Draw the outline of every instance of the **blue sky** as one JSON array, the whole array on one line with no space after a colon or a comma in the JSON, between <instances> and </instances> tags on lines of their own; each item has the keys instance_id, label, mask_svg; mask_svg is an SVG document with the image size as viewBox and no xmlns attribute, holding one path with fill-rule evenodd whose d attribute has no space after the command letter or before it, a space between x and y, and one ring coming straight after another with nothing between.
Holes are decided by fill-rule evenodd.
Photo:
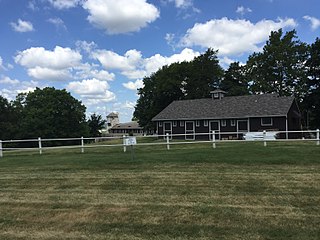
<instances>
[{"instance_id":1,"label":"blue sky","mask_svg":"<svg viewBox=\"0 0 320 240\"><path fill-rule=\"evenodd\" d=\"M0 94L12 101L18 93L31 91L37 87L53 86L58 89L66 89L76 98L82 101L86 106L88 115L95 112L104 116L112 111L119 112L121 122L130 121L138 95L136 89L143 86L142 79L163 66L178 61L189 61L210 47L219 50L220 64L225 68L233 61L246 62L248 55L260 51L271 31L282 28L286 31L295 29L300 40L309 43L315 42L316 37L320 37L320 2L316 0L243 0L237 1L227 0L77 0L0 0Z\"/></svg>"}]
</instances>

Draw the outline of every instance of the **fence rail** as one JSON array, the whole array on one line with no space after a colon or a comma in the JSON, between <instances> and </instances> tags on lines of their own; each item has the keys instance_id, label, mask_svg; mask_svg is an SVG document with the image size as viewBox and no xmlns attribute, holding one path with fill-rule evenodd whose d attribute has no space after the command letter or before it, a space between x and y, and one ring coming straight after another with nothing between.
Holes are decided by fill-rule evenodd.
<instances>
[{"instance_id":1,"label":"fence rail","mask_svg":"<svg viewBox=\"0 0 320 240\"><path fill-rule=\"evenodd\" d=\"M268 133L267 131L259 132L257 138L249 139L233 139L231 140L222 138L220 139L221 136L235 135L240 136L245 136L249 134L254 134L251 132L223 132L213 131L205 133L171 134L159 135L133 136L124 135L122 136L96 137L66 138L42 139L41 137L34 139L10 140L0 140L0 157L4 157L4 152L16 150L28 151L32 150L33 151L37 150L41 155L45 150L52 149L80 149L83 154L86 148L117 147L123 147L123 151L126 152L127 148L133 145L142 146L148 146L165 145L167 150L170 150L170 145L186 144L211 143L213 148L216 148L216 143L225 142L235 142L254 141L263 142L263 144L266 148L268 142L273 142L277 141L281 142L300 141L314 141L316 145L320 145L319 129L315 130L291 131L276 131L276 135L285 134L286 138L280 139L275 138L271 139L267 137ZM47 143L62 142L69 142L71 141L74 143L69 145L49 146L43 146ZM12 147L6 146L12 144L20 144L23 143L35 143L33 147ZM139 142L139 138L154 138L160 140L156 142ZM119 143L101 144L92 144L92 142L107 143L111 140L120 140ZM209 140L194 140L198 136L207 136ZM288 139L287 135L294 134L300 136L299 138L294 138ZM127 140L131 138L135 138L134 143ZM193 136L192 140L188 139L188 136ZM219 138L215 138L218 134Z\"/></svg>"}]
</instances>

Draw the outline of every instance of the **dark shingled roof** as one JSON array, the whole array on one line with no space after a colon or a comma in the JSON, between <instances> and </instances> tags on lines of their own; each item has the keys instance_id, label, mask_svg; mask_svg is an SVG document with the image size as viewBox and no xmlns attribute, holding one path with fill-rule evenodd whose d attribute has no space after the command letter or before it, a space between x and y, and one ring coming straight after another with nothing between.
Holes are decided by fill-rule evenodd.
<instances>
[{"instance_id":1,"label":"dark shingled roof","mask_svg":"<svg viewBox=\"0 0 320 240\"><path fill-rule=\"evenodd\" d=\"M167 120L203 119L212 119L235 118L253 117L272 116L286 116L294 100L294 97L278 97L278 95L272 94L263 94L259 95L253 95L241 96L225 97L221 99L203 99L185 100L175 101L170 104L162 111L152 119L152 121Z\"/></svg>"},{"instance_id":2,"label":"dark shingled roof","mask_svg":"<svg viewBox=\"0 0 320 240\"><path fill-rule=\"evenodd\" d=\"M143 128L139 126L138 122L134 121L131 122L123 123L122 123L114 125L111 129L113 130L114 129L141 129Z\"/></svg>"}]
</instances>

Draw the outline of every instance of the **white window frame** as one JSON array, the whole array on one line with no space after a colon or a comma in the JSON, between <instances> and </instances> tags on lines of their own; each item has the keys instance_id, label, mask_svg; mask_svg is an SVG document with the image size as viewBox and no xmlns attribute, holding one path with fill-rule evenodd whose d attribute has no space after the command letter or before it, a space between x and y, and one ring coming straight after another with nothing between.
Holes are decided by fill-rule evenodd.
<instances>
[{"instance_id":1,"label":"white window frame","mask_svg":"<svg viewBox=\"0 0 320 240\"><path fill-rule=\"evenodd\" d=\"M161 121L159 121L159 127L162 127L163 125Z\"/></svg>"},{"instance_id":2,"label":"white window frame","mask_svg":"<svg viewBox=\"0 0 320 240\"><path fill-rule=\"evenodd\" d=\"M200 120L196 120L196 127L200 127Z\"/></svg>"},{"instance_id":3,"label":"white window frame","mask_svg":"<svg viewBox=\"0 0 320 240\"><path fill-rule=\"evenodd\" d=\"M208 120L204 120L204 127L208 127L208 123L209 121Z\"/></svg>"},{"instance_id":4,"label":"white window frame","mask_svg":"<svg viewBox=\"0 0 320 240\"><path fill-rule=\"evenodd\" d=\"M172 124L173 127L176 127L177 125L177 121L173 121Z\"/></svg>"},{"instance_id":5,"label":"white window frame","mask_svg":"<svg viewBox=\"0 0 320 240\"><path fill-rule=\"evenodd\" d=\"M236 126L236 120L235 119L231 119L230 121L230 125L233 127Z\"/></svg>"},{"instance_id":6,"label":"white window frame","mask_svg":"<svg viewBox=\"0 0 320 240\"><path fill-rule=\"evenodd\" d=\"M184 127L185 125L185 121L179 121L180 127Z\"/></svg>"},{"instance_id":7,"label":"white window frame","mask_svg":"<svg viewBox=\"0 0 320 240\"><path fill-rule=\"evenodd\" d=\"M273 118L271 117L263 117L261 119L261 126L273 126ZM270 120L270 123L265 124L264 122L263 124L263 119L265 119L268 118L269 119L270 118L271 122Z\"/></svg>"},{"instance_id":8,"label":"white window frame","mask_svg":"<svg viewBox=\"0 0 320 240\"><path fill-rule=\"evenodd\" d=\"M226 127L227 125L227 120L226 119L222 119L221 121L221 125L222 127Z\"/></svg>"}]
</instances>

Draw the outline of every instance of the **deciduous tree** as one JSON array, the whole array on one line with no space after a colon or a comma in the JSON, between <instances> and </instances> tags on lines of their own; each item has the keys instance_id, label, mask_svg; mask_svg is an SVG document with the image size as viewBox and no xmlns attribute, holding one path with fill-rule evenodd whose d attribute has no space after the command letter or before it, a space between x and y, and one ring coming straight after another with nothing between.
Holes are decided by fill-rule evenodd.
<instances>
[{"instance_id":1,"label":"deciduous tree","mask_svg":"<svg viewBox=\"0 0 320 240\"><path fill-rule=\"evenodd\" d=\"M106 122L106 120L103 120L101 115L95 113L91 115L87 122L88 123L89 131L90 136L94 137L97 136L101 136L101 132L100 131L104 126Z\"/></svg>"},{"instance_id":2,"label":"deciduous tree","mask_svg":"<svg viewBox=\"0 0 320 240\"><path fill-rule=\"evenodd\" d=\"M239 62L235 62L230 64L229 68L225 72L224 77L221 83L220 88L225 91L226 91L228 96L236 96L245 95L249 94L249 90L248 83L245 73L245 67L241 66Z\"/></svg>"},{"instance_id":3,"label":"deciduous tree","mask_svg":"<svg viewBox=\"0 0 320 240\"><path fill-rule=\"evenodd\" d=\"M189 62L174 63L169 66L164 66L150 76L143 79L144 87L138 90L139 98L136 105L134 113L134 118L138 119L140 125L146 129L153 129L152 118L160 112L174 100L190 99L201 98L210 96L210 91L216 89L220 84L223 74L223 70L220 66L217 56L217 52L209 48L205 53L195 58L193 61Z\"/></svg>"},{"instance_id":4,"label":"deciduous tree","mask_svg":"<svg viewBox=\"0 0 320 240\"><path fill-rule=\"evenodd\" d=\"M26 96L22 105L22 115L23 117L21 125L22 138L33 138L37 137L48 138L75 137L79 137L88 134L88 130L85 117L86 107L78 100L71 96L71 94L65 90L58 90L52 87L48 87L43 89L38 88L33 92L29 92Z\"/></svg>"},{"instance_id":5,"label":"deciduous tree","mask_svg":"<svg viewBox=\"0 0 320 240\"><path fill-rule=\"evenodd\" d=\"M307 88L307 74L305 66L305 63L307 59L307 45L297 40L296 31L294 30L288 32L283 35L282 29L271 32L269 39L263 49L263 52L252 54L249 58L246 66L249 80L251 84L251 91L254 93L276 93L281 96L294 95L299 101L303 98Z\"/></svg>"}]
</instances>

